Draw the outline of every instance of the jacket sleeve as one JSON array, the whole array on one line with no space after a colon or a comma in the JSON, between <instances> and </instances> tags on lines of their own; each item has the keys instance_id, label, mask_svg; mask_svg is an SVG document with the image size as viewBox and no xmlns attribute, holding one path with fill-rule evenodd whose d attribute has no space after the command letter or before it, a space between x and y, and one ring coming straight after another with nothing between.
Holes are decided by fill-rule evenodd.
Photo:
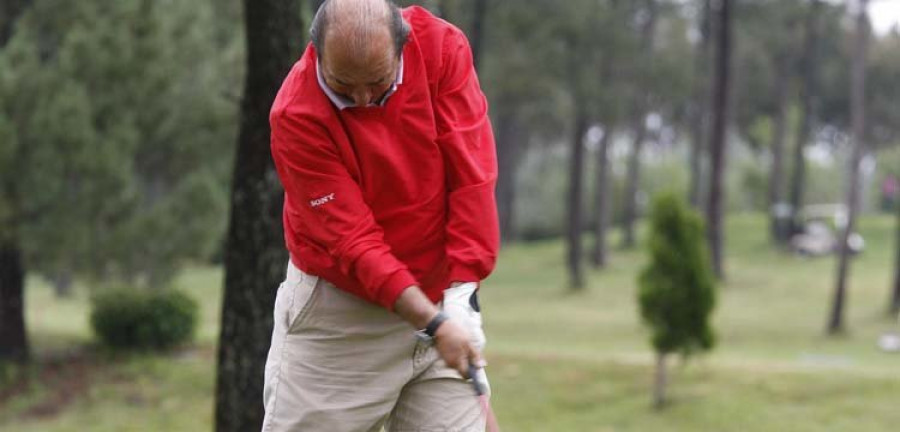
<instances>
[{"instance_id":1,"label":"jacket sleeve","mask_svg":"<svg viewBox=\"0 0 900 432\"><path fill-rule=\"evenodd\" d=\"M446 251L450 262L451 281L477 282L487 277L493 271L499 246L499 227L495 197L495 187L497 176L497 165L494 140L488 115L486 98L482 92L474 68L471 50L465 36L455 29L444 39L442 73L438 84L435 108L438 132L438 142L443 156L449 191Z\"/></svg>"},{"instance_id":2,"label":"jacket sleeve","mask_svg":"<svg viewBox=\"0 0 900 432\"><path fill-rule=\"evenodd\" d=\"M395 257L384 240L383 230L376 222L370 208L364 201L360 188L350 175L324 129L312 121L294 118L282 112L273 112L270 119L272 131L272 153L279 176L291 205L289 217L299 220L303 230L303 236L327 252L343 274L360 281L365 290L362 294L366 299L390 309L403 290L417 282L406 266Z\"/></svg>"}]
</instances>

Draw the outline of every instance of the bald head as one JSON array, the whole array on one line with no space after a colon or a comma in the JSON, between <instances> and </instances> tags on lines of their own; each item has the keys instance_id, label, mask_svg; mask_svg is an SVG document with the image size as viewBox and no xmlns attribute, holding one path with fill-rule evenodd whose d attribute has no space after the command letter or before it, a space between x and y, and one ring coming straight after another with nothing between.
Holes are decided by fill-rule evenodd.
<instances>
[{"instance_id":1,"label":"bald head","mask_svg":"<svg viewBox=\"0 0 900 432\"><path fill-rule=\"evenodd\" d=\"M310 31L312 41L316 49L326 83L335 91L354 100L358 106L368 105L385 93L390 86L399 66L399 58L409 32L408 25L403 21L399 8L388 0L328 0L321 6L314 19Z\"/></svg>"},{"instance_id":2,"label":"bald head","mask_svg":"<svg viewBox=\"0 0 900 432\"><path fill-rule=\"evenodd\" d=\"M389 37L395 55L399 56L409 34L409 28L402 18L400 10L394 3L388 0L325 0L313 20L310 31L310 36L319 57L326 56L326 52L332 42L353 54L360 56L375 48L373 42L386 36Z\"/></svg>"}]
</instances>

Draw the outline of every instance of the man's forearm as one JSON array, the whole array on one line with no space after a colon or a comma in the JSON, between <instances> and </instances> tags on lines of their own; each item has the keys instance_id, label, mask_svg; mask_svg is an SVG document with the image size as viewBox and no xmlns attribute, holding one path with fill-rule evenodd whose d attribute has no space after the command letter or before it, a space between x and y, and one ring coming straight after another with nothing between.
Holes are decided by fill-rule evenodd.
<instances>
[{"instance_id":1,"label":"man's forearm","mask_svg":"<svg viewBox=\"0 0 900 432\"><path fill-rule=\"evenodd\" d=\"M394 304L394 310L398 315L417 329L425 328L429 322L439 311L438 307L434 305L418 286L410 286L403 291Z\"/></svg>"}]
</instances>

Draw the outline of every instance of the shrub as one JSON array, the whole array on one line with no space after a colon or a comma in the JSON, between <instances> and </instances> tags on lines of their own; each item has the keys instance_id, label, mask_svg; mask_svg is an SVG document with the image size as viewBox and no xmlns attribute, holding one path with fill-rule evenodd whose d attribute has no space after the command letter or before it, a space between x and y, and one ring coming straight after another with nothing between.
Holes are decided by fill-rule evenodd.
<instances>
[{"instance_id":1,"label":"shrub","mask_svg":"<svg viewBox=\"0 0 900 432\"><path fill-rule=\"evenodd\" d=\"M714 337L710 322L710 316L715 304L714 278L708 256L702 221L699 215L689 209L685 202L673 193L665 193L657 197L651 211L651 228L649 245L650 262L639 276L639 301L641 316L652 332L652 344L657 354L657 386L655 394L656 405L661 406L664 401L665 373L665 359L667 355L676 352L686 356L694 352L710 349L714 343Z\"/></svg>"},{"instance_id":2,"label":"shrub","mask_svg":"<svg viewBox=\"0 0 900 432\"><path fill-rule=\"evenodd\" d=\"M93 330L103 343L115 349L167 349L192 339L196 326L198 311L198 304L183 292L174 289L160 290L142 290L131 287L118 287L105 290L94 296L92 300L92 311L90 319Z\"/></svg>"}]
</instances>

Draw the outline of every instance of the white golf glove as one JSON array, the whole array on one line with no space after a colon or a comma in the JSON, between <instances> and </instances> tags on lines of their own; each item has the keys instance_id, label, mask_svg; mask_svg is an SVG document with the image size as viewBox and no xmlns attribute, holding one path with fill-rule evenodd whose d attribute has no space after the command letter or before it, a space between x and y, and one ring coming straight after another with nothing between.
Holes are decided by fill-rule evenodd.
<instances>
[{"instance_id":1,"label":"white golf glove","mask_svg":"<svg viewBox=\"0 0 900 432\"><path fill-rule=\"evenodd\" d=\"M480 311L473 308L473 302L476 306L478 302L472 299L479 285L473 282L468 282L449 288L444 292L443 309L448 316L469 331L471 341L473 345L479 352L483 351L486 342L486 338L482 326L482 319Z\"/></svg>"}]
</instances>

